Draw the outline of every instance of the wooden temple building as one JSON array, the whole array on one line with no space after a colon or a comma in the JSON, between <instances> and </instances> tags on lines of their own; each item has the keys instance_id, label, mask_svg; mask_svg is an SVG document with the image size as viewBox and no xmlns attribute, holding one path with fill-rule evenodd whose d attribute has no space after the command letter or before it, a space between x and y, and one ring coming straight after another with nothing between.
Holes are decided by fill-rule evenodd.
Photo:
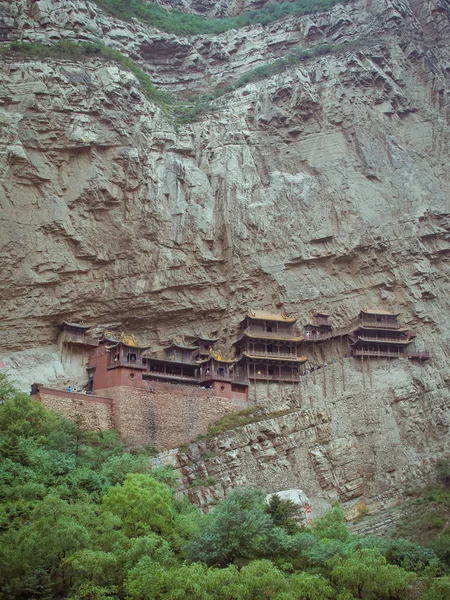
<instances>
[{"instance_id":1,"label":"wooden temple building","mask_svg":"<svg viewBox=\"0 0 450 600\"><path fill-rule=\"evenodd\" d=\"M139 387L143 379L143 373L147 368L142 355L149 347L139 345L134 336L122 334L119 338L105 332L98 345L90 355L87 368L88 374L88 391L92 392L98 389L107 389L119 386Z\"/></svg>"},{"instance_id":2,"label":"wooden temple building","mask_svg":"<svg viewBox=\"0 0 450 600\"><path fill-rule=\"evenodd\" d=\"M173 383L198 384L199 369L194 359L199 349L196 344L187 344L183 337L173 338L171 343L163 349L164 354L157 356L154 352L148 353L145 358L146 368L144 379L152 381L159 381Z\"/></svg>"},{"instance_id":3,"label":"wooden temple building","mask_svg":"<svg viewBox=\"0 0 450 600\"><path fill-rule=\"evenodd\" d=\"M304 339L305 343L310 343L327 340L332 337L333 329L329 315L324 313L317 312L313 314L312 322L304 326L305 334Z\"/></svg>"},{"instance_id":4,"label":"wooden temple building","mask_svg":"<svg viewBox=\"0 0 450 600\"><path fill-rule=\"evenodd\" d=\"M397 322L398 314L376 309L365 309L360 312L357 324L343 334L333 328L329 315L316 311L302 336L296 325L296 317L285 314L276 314L264 311L249 311L240 322L237 338L233 343L234 355L228 358L215 348L219 338L210 334L193 336L189 342L183 337L174 338L170 344L157 351L138 343L134 336L122 334L118 337L105 331L101 339L93 337L90 326L71 322L63 322L60 326L59 342L61 353L67 357L77 353L83 362L87 360L88 383L86 389L88 393L120 386L145 387L152 382L192 385L212 389L218 395L234 398L248 399L248 386L260 381L279 383L287 382L296 383L305 372L303 365L309 360L302 354L302 349L313 343L328 340L334 337L344 337L350 342L351 356L357 359L371 358L402 358L428 360L430 355L424 351L417 351L412 347L416 334Z\"/></svg>"},{"instance_id":5,"label":"wooden temple building","mask_svg":"<svg viewBox=\"0 0 450 600\"><path fill-rule=\"evenodd\" d=\"M249 311L241 322L239 337L233 344L236 358L235 377L253 382L259 380L281 382L293 382L298 381L301 374L301 367L308 359L300 354L300 347L304 339L295 326L297 318L284 314L275 314L263 311Z\"/></svg>"},{"instance_id":6,"label":"wooden temple building","mask_svg":"<svg viewBox=\"0 0 450 600\"><path fill-rule=\"evenodd\" d=\"M358 358L407 358L425 360L429 359L429 352L420 352L408 349L417 335L397 322L398 314L380 310L365 309L359 313L359 325L348 335L351 343L351 353L353 357Z\"/></svg>"}]
</instances>

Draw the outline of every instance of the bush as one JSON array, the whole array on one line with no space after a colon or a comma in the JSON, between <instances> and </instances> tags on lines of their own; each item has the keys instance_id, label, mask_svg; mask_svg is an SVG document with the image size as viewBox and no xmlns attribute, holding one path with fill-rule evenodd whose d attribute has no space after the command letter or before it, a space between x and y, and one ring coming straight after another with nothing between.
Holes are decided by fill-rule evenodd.
<instances>
[{"instance_id":1,"label":"bush","mask_svg":"<svg viewBox=\"0 0 450 600\"><path fill-rule=\"evenodd\" d=\"M234 17L229 17L222 19L210 19L176 10L168 11L156 4L145 0L99 0L94 0L103 10L120 19L129 20L134 17L139 19L157 28L173 34L184 35L218 34L229 30L257 24L266 25L280 19L290 16L302 15L327 10L339 2L344 3L351 0L297 0L285 2L281 4L270 4L262 9L246 12Z\"/></svg>"}]
</instances>

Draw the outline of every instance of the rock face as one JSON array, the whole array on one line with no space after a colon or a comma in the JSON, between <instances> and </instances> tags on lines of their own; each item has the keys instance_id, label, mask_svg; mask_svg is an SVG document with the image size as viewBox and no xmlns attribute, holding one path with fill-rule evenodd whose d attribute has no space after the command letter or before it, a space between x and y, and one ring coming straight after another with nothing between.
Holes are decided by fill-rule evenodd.
<instances>
[{"instance_id":1,"label":"rock face","mask_svg":"<svg viewBox=\"0 0 450 600\"><path fill-rule=\"evenodd\" d=\"M309 500L315 516L336 502L342 503L350 519L367 510L374 511L391 506L410 488L427 479L433 471L434 457L447 452L450 427L450 396L445 380L437 381L432 371L402 360L390 365L366 365L364 375L353 359L344 359L342 364L335 363L326 369L314 381L311 374L303 378L301 396L290 400L283 413L271 415L273 408L267 407L267 414L258 418L255 422L189 446L184 450L161 456L161 460L177 468L181 476L181 491L189 495L192 501L205 508L213 505L236 486L260 487L271 493L292 488L301 488Z\"/></svg>"},{"instance_id":2,"label":"rock face","mask_svg":"<svg viewBox=\"0 0 450 600\"><path fill-rule=\"evenodd\" d=\"M449 0L357 0L325 12L212 37L178 38L137 22L124 23L102 14L96 5L83 1L21 0L0 3L0 12L20 40L45 42L63 39L103 40L140 64L160 86L179 95L211 90L302 46L352 41L360 45L296 64L290 70L240 88L214 102L214 110L190 125L177 126L162 110L145 99L133 74L98 57L80 60L2 57L0 83L0 146L2 354L6 367L24 384L42 371L49 385L65 381L56 351L57 324L64 319L89 322L135 333L145 342L160 344L175 334L218 331L228 347L240 318L247 307L287 310L306 322L312 310L329 311L336 326L345 325L364 305L396 310L433 356L427 367L382 365L377 389L351 390L326 400L342 407L340 412L325 410L313 391L308 412L287 416L286 437L278 431L251 434L251 442L241 441L220 469L229 471L231 484L243 478L272 490L300 487L310 498L355 499L362 489L369 499L392 493L380 488L388 482L397 490L429 473L429 464L446 449L444 414L448 400L450 327L448 319L450 230L449 139ZM246 461L267 451L267 470L247 476ZM303 467L295 470L290 461L294 455L298 465L308 464L310 489L303 483ZM365 409L361 423L350 415ZM267 472L275 473L273 483L265 485ZM371 439L360 452L353 444Z\"/></svg>"}]
</instances>

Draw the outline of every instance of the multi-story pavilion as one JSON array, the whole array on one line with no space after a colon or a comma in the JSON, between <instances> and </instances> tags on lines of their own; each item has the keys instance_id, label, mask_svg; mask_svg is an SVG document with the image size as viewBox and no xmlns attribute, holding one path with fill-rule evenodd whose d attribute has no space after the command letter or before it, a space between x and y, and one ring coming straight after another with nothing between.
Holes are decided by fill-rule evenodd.
<instances>
[{"instance_id":1,"label":"multi-story pavilion","mask_svg":"<svg viewBox=\"0 0 450 600\"><path fill-rule=\"evenodd\" d=\"M199 367L194 361L194 355L199 349L197 345L191 345L185 342L184 338L175 338L168 346L163 349L165 355L161 356L146 356L145 359L147 371L144 376L144 379L177 383L198 384Z\"/></svg>"},{"instance_id":2,"label":"multi-story pavilion","mask_svg":"<svg viewBox=\"0 0 450 600\"><path fill-rule=\"evenodd\" d=\"M295 327L296 318L285 314L275 314L264 311L249 311L240 324L240 334L238 338L233 344L238 363L235 368L237 377L255 380L292 381L298 381L300 374L300 367L308 359L300 355L299 348L304 338Z\"/></svg>"},{"instance_id":3,"label":"multi-story pavilion","mask_svg":"<svg viewBox=\"0 0 450 600\"><path fill-rule=\"evenodd\" d=\"M91 392L95 390L116 387L122 385L135 387L141 385L143 378L143 373L147 368L144 362L143 352L150 347L139 345L134 336L122 334L119 338L105 332L104 336L89 358L88 367L88 391Z\"/></svg>"},{"instance_id":4,"label":"multi-story pavilion","mask_svg":"<svg viewBox=\"0 0 450 600\"><path fill-rule=\"evenodd\" d=\"M414 340L416 334L397 322L398 313L393 313L377 309L371 310L367 309L361 311L359 315L359 324L349 336L352 346L352 356L359 358L369 357L390 358L398 358L402 357L428 359L429 355L425 352L408 352L407 348Z\"/></svg>"},{"instance_id":5,"label":"multi-story pavilion","mask_svg":"<svg viewBox=\"0 0 450 600\"><path fill-rule=\"evenodd\" d=\"M202 334L197 336L194 341L194 344L198 349L195 355L197 359L202 359L209 358L211 349L212 351L215 345L220 338L209 335Z\"/></svg>"}]
</instances>

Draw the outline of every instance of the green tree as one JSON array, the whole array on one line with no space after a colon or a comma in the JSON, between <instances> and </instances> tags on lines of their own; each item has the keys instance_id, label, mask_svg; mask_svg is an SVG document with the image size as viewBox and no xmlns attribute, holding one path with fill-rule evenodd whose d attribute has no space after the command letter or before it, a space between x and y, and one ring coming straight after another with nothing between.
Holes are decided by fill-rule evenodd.
<instances>
[{"instance_id":1,"label":"green tree","mask_svg":"<svg viewBox=\"0 0 450 600\"><path fill-rule=\"evenodd\" d=\"M336 557L332 561L333 568L332 573L333 580L340 586L347 589L357 598L363 598L369 600L400 600L407 597L408 588L416 575L405 571L397 566L386 564L386 560L377 549L362 549L362 550L351 552L346 558Z\"/></svg>"},{"instance_id":2,"label":"green tree","mask_svg":"<svg viewBox=\"0 0 450 600\"><path fill-rule=\"evenodd\" d=\"M448 600L450 597L450 577L443 577L432 582L429 588L422 597L422 600Z\"/></svg>"},{"instance_id":3,"label":"green tree","mask_svg":"<svg viewBox=\"0 0 450 600\"><path fill-rule=\"evenodd\" d=\"M271 518L266 512L265 495L262 491L250 489L236 489L212 511L204 517L200 531L189 546L188 550L191 560L200 560L209 564L227 564L238 558L256 556L264 552L264 545L270 531L273 526Z\"/></svg>"},{"instance_id":4,"label":"green tree","mask_svg":"<svg viewBox=\"0 0 450 600\"><path fill-rule=\"evenodd\" d=\"M296 600L332 600L336 597L336 593L330 583L320 576L306 573L299 573L293 575L290 579L290 586L295 593Z\"/></svg>"},{"instance_id":5,"label":"green tree","mask_svg":"<svg viewBox=\"0 0 450 600\"><path fill-rule=\"evenodd\" d=\"M299 507L292 500L281 499L278 494L275 494L270 497L266 510L271 517L274 525L282 528L289 534L294 534L301 530L297 519L299 511Z\"/></svg>"},{"instance_id":6,"label":"green tree","mask_svg":"<svg viewBox=\"0 0 450 600\"><path fill-rule=\"evenodd\" d=\"M314 521L312 528L314 535L321 539L331 539L346 542L351 539L351 534L346 524L343 509L339 506L335 506L328 511L320 518Z\"/></svg>"},{"instance_id":7,"label":"green tree","mask_svg":"<svg viewBox=\"0 0 450 600\"><path fill-rule=\"evenodd\" d=\"M171 492L166 486L156 481L147 475L139 474L129 474L123 485L110 488L103 498L103 504L106 509L121 518L124 531L128 536L133 537L140 535L146 535L152 531L163 536L167 536L174 532L175 523Z\"/></svg>"}]
</instances>

